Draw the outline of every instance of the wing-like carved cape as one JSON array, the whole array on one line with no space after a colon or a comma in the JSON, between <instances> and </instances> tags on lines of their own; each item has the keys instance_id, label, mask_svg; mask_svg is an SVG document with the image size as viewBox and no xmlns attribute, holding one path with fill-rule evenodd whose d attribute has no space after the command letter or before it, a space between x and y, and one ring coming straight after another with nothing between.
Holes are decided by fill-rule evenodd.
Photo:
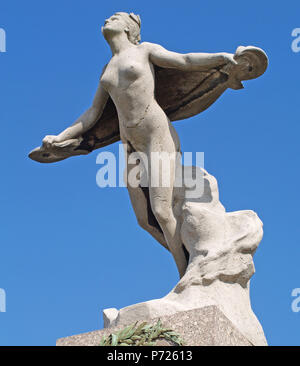
<instances>
[{"instance_id":1,"label":"wing-like carved cape","mask_svg":"<svg viewBox=\"0 0 300 366\"><path fill-rule=\"evenodd\" d=\"M227 88L238 89L244 88L241 81L256 78L264 73L268 64L268 60L266 55L263 50L252 46L245 47L239 46L234 56L238 65L225 65L205 71L182 71L175 69L162 68L155 66L155 96L157 101L171 121L182 120L200 113L205 110L218 99ZM43 146L37 148L30 152L29 157L34 160L43 163L49 163L59 161L75 155L82 155L87 154L94 150L108 145L120 140L119 125L117 113L115 106L111 98L109 98L102 115L93 127L78 138L65 141L61 143L54 143L52 147L47 149Z\"/></svg>"}]
</instances>

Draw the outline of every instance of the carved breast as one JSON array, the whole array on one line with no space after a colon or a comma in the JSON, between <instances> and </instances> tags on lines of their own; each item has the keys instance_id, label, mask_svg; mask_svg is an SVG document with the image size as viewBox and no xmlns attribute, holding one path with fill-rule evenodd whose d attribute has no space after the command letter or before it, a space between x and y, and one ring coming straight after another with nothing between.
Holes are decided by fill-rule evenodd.
<instances>
[{"instance_id":1,"label":"carved breast","mask_svg":"<svg viewBox=\"0 0 300 366\"><path fill-rule=\"evenodd\" d=\"M117 69L114 67L112 67L108 66L104 72L101 78L101 83L105 90L109 91L111 87L117 87L118 83L118 76Z\"/></svg>"},{"instance_id":2,"label":"carved breast","mask_svg":"<svg viewBox=\"0 0 300 366\"><path fill-rule=\"evenodd\" d=\"M111 91L112 88L119 88L123 89L129 87L132 82L133 82L143 75L143 65L136 62L128 61L124 61L117 66L115 65L108 65L106 69L101 78L101 82L103 86L107 91Z\"/></svg>"},{"instance_id":3,"label":"carved breast","mask_svg":"<svg viewBox=\"0 0 300 366\"><path fill-rule=\"evenodd\" d=\"M124 62L119 68L119 73L120 79L122 79L124 81L131 81L131 82L137 79L142 75L143 71L143 66L136 62Z\"/></svg>"}]
</instances>

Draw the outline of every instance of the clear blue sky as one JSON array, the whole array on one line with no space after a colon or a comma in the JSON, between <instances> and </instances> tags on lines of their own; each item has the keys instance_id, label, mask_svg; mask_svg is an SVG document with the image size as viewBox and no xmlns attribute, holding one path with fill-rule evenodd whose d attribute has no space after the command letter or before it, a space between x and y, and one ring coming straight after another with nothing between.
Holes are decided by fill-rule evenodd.
<instances>
[{"instance_id":1,"label":"clear blue sky","mask_svg":"<svg viewBox=\"0 0 300 366\"><path fill-rule=\"evenodd\" d=\"M142 16L142 40L161 44L168 49L179 52L234 52L238 45L256 45L266 50L271 64L263 77L245 83L245 89L238 91L229 90L209 110L198 116L175 124L180 137L183 151L205 151L205 168L218 179L221 199L228 211L251 209L256 211L264 223L264 237L255 256L256 273L251 282L251 297L253 308L262 324L270 345L300 345L300 314L291 311L292 289L300 287L299 162L300 150L299 143L300 123L299 110L300 54L291 51L292 30L300 26L300 1L271 2L254 0L250 2L234 1L129 1L70 0L34 1L0 0L0 25L7 33L7 53L0 53L1 188L0 193L0 225L1 243L0 266L0 285L7 293L7 313L0 313L0 345L54 345L57 338L88 331L102 327L101 310L108 307L120 308L135 303L164 296L177 283L177 273L171 255L138 226L125 188L100 189L96 184L96 158L98 151L51 165L42 165L28 159L27 154L47 134L56 134L73 122L90 104L103 66L109 60L110 51L100 32L100 26L107 17L117 11L134 11ZM105 148L109 151L118 152L118 144Z\"/></svg>"}]
</instances>

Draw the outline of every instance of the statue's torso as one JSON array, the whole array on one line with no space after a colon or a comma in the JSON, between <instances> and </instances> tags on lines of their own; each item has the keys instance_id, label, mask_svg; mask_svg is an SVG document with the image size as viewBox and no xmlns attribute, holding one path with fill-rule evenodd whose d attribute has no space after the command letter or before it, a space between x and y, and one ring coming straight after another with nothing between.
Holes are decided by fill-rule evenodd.
<instances>
[{"instance_id":1,"label":"statue's torso","mask_svg":"<svg viewBox=\"0 0 300 366\"><path fill-rule=\"evenodd\" d=\"M166 126L168 120L165 114L161 108L157 103L154 96L154 82L155 78L153 65L150 61L147 49L142 44L128 49L117 55L113 56L105 69L101 78L102 85L112 98L117 109L120 127L121 138L123 137L128 140L139 139L149 137L154 133L158 126L162 124Z\"/></svg>"}]
</instances>

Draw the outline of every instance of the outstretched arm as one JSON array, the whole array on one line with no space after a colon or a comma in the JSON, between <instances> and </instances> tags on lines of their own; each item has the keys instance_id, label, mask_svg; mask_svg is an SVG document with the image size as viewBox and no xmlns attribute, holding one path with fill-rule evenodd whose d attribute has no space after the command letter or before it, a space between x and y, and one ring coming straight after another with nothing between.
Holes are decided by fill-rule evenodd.
<instances>
[{"instance_id":1,"label":"outstretched arm","mask_svg":"<svg viewBox=\"0 0 300 366\"><path fill-rule=\"evenodd\" d=\"M43 143L46 147L50 145L55 142L63 142L63 141L76 138L81 135L92 127L93 127L102 114L109 96L102 86L100 81L91 107L84 112L72 125L56 136L51 135L47 136L43 139Z\"/></svg>"},{"instance_id":2,"label":"outstretched arm","mask_svg":"<svg viewBox=\"0 0 300 366\"><path fill-rule=\"evenodd\" d=\"M212 68L230 63L233 64L237 64L233 57L235 55L228 53L192 53L182 54L174 52L169 51L159 45L144 42L149 51L149 56L152 63L158 66L166 68L174 68L186 71L203 71Z\"/></svg>"}]
</instances>

